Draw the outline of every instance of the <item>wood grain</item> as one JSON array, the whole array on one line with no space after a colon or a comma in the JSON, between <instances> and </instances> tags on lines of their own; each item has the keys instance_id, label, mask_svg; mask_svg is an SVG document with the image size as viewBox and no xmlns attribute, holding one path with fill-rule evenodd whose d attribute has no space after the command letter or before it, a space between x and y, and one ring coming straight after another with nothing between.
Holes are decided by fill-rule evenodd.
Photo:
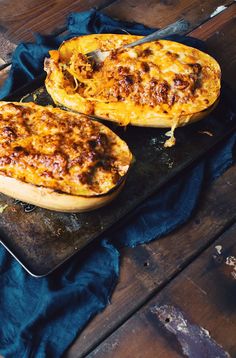
<instances>
[{"instance_id":1,"label":"wood grain","mask_svg":"<svg viewBox=\"0 0 236 358\"><path fill-rule=\"evenodd\" d=\"M205 41L209 40L216 32L219 33L226 24L233 20L234 22L236 15L236 5L234 2L233 4L223 11L218 14L218 15L211 18L205 24L201 25L192 31L190 35ZM232 51L232 46L229 46L231 49ZM235 27L235 22L234 25Z\"/></svg>"},{"instance_id":2,"label":"wood grain","mask_svg":"<svg viewBox=\"0 0 236 358\"><path fill-rule=\"evenodd\" d=\"M187 356L203 358L227 357L223 350L229 353L231 357L236 357L236 312L235 307L236 281L236 244L235 240L236 230L236 225L234 225L197 259L139 311L89 355L90 358L108 357L117 358L123 357L128 358L134 357L157 358L172 358L183 357L188 352ZM217 345L222 347L221 355L216 354L215 346L209 347L208 339L215 341ZM199 326L203 328L200 337L196 334L196 330ZM196 354L191 356L191 349ZM196 353L201 350L201 355ZM180 319L183 314L184 319ZM209 332L209 337L205 329Z\"/></svg>"},{"instance_id":3,"label":"wood grain","mask_svg":"<svg viewBox=\"0 0 236 358\"><path fill-rule=\"evenodd\" d=\"M208 46L212 50L212 54L216 56L221 65L223 72L223 76L227 83L231 83L232 88L236 88L236 47L231 46L231 44L236 42L235 20L236 14L236 5L235 3L219 14L208 21L208 22L200 26L191 32L191 36L207 41ZM4 61L10 61L11 53L13 51L16 45L7 40L5 35L0 33L0 49L1 55ZM10 68L3 71L5 72L0 72L0 85L3 83L9 71ZM216 5L216 4L211 5L211 12ZM109 9L115 7L115 4L107 8ZM173 17L170 21L174 21ZM194 27L193 22L191 27ZM17 31L17 36L20 35ZM235 75L234 79L231 78ZM225 36L226 32L228 36ZM167 24L166 22L163 26ZM202 17L201 21L203 21ZM209 17L209 10L208 15Z\"/></svg>"},{"instance_id":4,"label":"wood grain","mask_svg":"<svg viewBox=\"0 0 236 358\"><path fill-rule=\"evenodd\" d=\"M0 25L0 32L4 34L5 38L14 43L18 43L20 41L33 41L33 33L38 32L42 34L49 34L53 32L61 32L66 23L66 17L72 12L84 11L93 7L102 8L108 4L114 2L114 0L69 0L65 1L61 0L50 0L52 1L43 0L39 1L35 0L27 0L15 1L1 0Z\"/></svg>"},{"instance_id":5,"label":"wood grain","mask_svg":"<svg viewBox=\"0 0 236 358\"><path fill-rule=\"evenodd\" d=\"M34 41L34 33L48 34L55 33L59 33L63 31L66 24L66 17L72 12L89 10L92 7L101 9L116 0L85 0L69 1L65 2L61 0L50 1L50 5L48 1L24 0L11 2L4 0L1 1L0 24L0 49L1 59L7 63L11 61L12 52L13 52L19 42L28 41ZM7 77L10 70L10 66L0 71L0 85L1 87Z\"/></svg>"},{"instance_id":6,"label":"wood grain","mask_svg":"<svg viewBox=\"0 0 236 358\"><path fill-rule=\"evenodd\" d=\"M12 53L16 47L16 45L11 42L0 32L0 50L1 58L6 62L7 62L11 59Z\"/></svg>"},{"instance_id":7,"label":"wood grain","mask_svg":"<svg viewBox=\"0 0 236 358\"><path fill-rule=\"evenodd\" d=\"M203 25L192 32L191 35L206 41L207 45L210 50L212 55L217 59L221 66L222 72L222 76L225 81L230 84L232 88L236 89L236 45L235 47L236 39L236 3L235 3L219 15L215 17Z\"/></svg>"},{"instance_id":8,"label":"wood grain","mask_svg":"<svg viewBox=\"0 0 236 358\"><path fill-rule=\"evenodd\" d=\"M179 230L158 241L132 249L122 249L120 281L112 298L112 305L108 306L104 312L96 317L82 333L68 352L67 357L80 357L89 352L121 325L152 297L158 292L226 229L236 218L236 166L233 166L204 193L198 209L191 220ZM183 356L179 343L166 332L149 310L155 305L166 303L179 307L189 316L192 321L208 329L215 340L236 356L235 344L231 342L230 328L235 330L235 318L233 322L232 310L226 312L230 299L223 304L223 296L229 297L230 293L225 288L225 279L220 283L219 275L221 271L232 281L232 268L220 264L215 267L211 261L212 255L215 255L215 243L203 256L181 273L179 280L178 277L147 305L136 314L94 351L90 356L103 357L159 357L168 358ZM72 11L81 11L96 5L105 6L108 1L64 1L60 0L48 2L44 1L39 2L26 0L12 3L1 0L0 29L5 40L12 42L33 40L33 31L49 33L63 28L67 14ZM118 0L115 4L107 7L105 12L110 15L125 20L141 22L154 27L164 26L182 16L189 20L193 29L207 19L219 5L229 5L233 1L186 1L171 0L164 1ZM191 35L207 40L208 45L216 54L222 66L224 78L235 87L235 21L235 5L231 5L229 8L194 31ZM236 253L231 232L228 238L222 238L222 246L231 253ZM226 333L222 334L222 324L227 325ZM209 263L209 268L202 277L202 273ZM214 302L214 295L222 297ZM209 306L209 296L212 300ZM236 233L235 226L232 232Z\"/></svg>"},{"instance_id":9,"label":"wood grain","mask_svg":"<svg viewBox=\"0 0 236 358\"><path fill-rule=\"evenodd\" d=\"M186 0L158 0L160 1L152 0L145 1L141 0L118 0L116 3L112 4L105 9L104 12L109 15L118 18L122 20L139 22L151 27L162 27L167 25L172 22L173 22L182 17L189 21L191 25L190 29L194 28L203 22L207 20L217 7L230 5L234 1L222 0L203 0L200 2L197 0L190 1Z\"/></svg>"},{"instance_id":10,"label":"wood grain","mask_svg":"<svg viewBox=\"0 0 236 358\"><path fill-rule=\"evenodd\" d=\"M121 265L120 280L112 298L112 304L106 308L104 312L96 317L85 329L71 348L67 356L68 358L81 357L84 355L111 333L140 307L157 291L161 289L167 282L181 270L228 226L232 222L236 220L236 165L231 168L213 184L211 188L202 195L202 199L199 204L199 208L195 213L191 220L180 229L163 238L146 245L139 246L135 248L126 248L121 251Z\"/></svg>"},{"instance_id":11,"label":"wood grain","mask_svg":"<svg viewBox=\"0 0 236 358\"><path fill-rule=\"evenodd\" d=\"M236 166L234 166L212 186L209 192L205 193L199 205L200 210L196 212L194 217L181 229L167 237L147 245L143 245L133 249L124 249L122 252L121 271L120 280L112 299L112 305L107 307L105 311L94 319L78 338L69 351L67 357L71 358L78 357L82 357L112 332L149 299L154 293L162 288L164 284L174 276L209 244L218 235L229 225L236 219L236 198L234 199L236 187L233 183L236 178ZM222 63L226 65L230 54L235 54L235 46L232 46L235 36L235 31L231 31L232 21L232 11L236 11L229 9L226 17L223 12L215 18L204 24L197 34L199 38L203 33L212 50L216 51ZM220 43L215 40L215 29L212 25L212 21L217 21L220 30L218 36L220 36L221 31L226 33L225 38L227 45L225 51L221 52ZM235 78L233 73L227 70L227 64L224 68L224 78L227 78L230 84L234 85Z\"/></svg>"},{"instance_id":12,"label":"wood grain","mask_svg":"<svg viewBox=\"0 0 236 358\"><path fill-rule=\"evenodd\" d=\"M1 69L0 76L0 87L2 86L8 76L11 66L9 66L7 67L2 70Z\"/></svg>"},{"instance_id":13,"label":"wood grain","mask_svg":"<svg viewBox=\"0 0 236 358\"><path fill-rule=\"evenodd\" d=\"M15 42L32 40L34 30L43 33L48 33L51 31L55 31L58 26L62 28L65 23L65 11L69 11L69 4L67 3L68 8L63 9L63 16L61 16L60 9L61 3L57 2L55 6L55 11L59 11L58 24L52 23L48 17L52 16L53 21L55 21L54 15L49 12L45 17L45 21L41 22L35 20L35 24L31 21L26 21L28 17L33 17L29 6L28 12L23 12L24 16L17 15L17 22L14 10L10 7L5 6L3 1L3 8L0 17L0 50L2 58L6 61L10 60L12 51L15 49L16 45L7 39L9 38ZM160 16L159 9L156 9L158 16L155 16L153 21L158 21L149 26L164 26L174 21L186 13L188 19L191 23L190 29L206 20L219 4L229 5L231 1L217 2L210 2L202 3L202 7L201 16L195 12L200 10L196 5L196 1L190 5L181 1L179 7L175 7L173 2L166 2L153 3L153 7L150 3L145 2L137 5L138 11L145 10L145 18L149 19L149 11L151 18L154 14L149 10L156 6L163 7L162 12L168 13L168 16ZM219 34L219 30L225 21L231 17L232 25L234 25L236 4L234 4L217 16L210 20L208 26L201 26L192 32L193 36L206 40L214 36L218 38L217 45L217 49L220 55L221 53L222 38L224 31ZM119 16L122 20L127 18L122 16L122 12L120 9L121 4L119 4L119 14L115 14L116 2L112 5L107 7L103 10L112 16ZM82 1L73 3L75 11L84 10L85 5ZM234 66L235 63L234 58L230 65L230 76L226 75L226 81L231 75L231 73L235 73ZM4 81L8 72L5 70L2 74L0 71L0 86ZM136 11L131 11L133 18L130 20L143 21L137 18ZM100 3L100 7L106 6L108 2L104 0L95 2ZM235 37L234 27L228 24L231 31L231 37ZM22 9L28 8L27 0L23 0ZM39 16L37 13L37 7L34 14L34 18L42 15L39 10ZM228 64L223 66L224 71L229 69ZM228 41L224 42L224 47L228 47ZM132 10L132 4L127 4ZM77 7L79 2L81 8ZM159 20L164 22L159 23ZM221 60L219 55L219 62Z\"/></svg>"}]
</instances>

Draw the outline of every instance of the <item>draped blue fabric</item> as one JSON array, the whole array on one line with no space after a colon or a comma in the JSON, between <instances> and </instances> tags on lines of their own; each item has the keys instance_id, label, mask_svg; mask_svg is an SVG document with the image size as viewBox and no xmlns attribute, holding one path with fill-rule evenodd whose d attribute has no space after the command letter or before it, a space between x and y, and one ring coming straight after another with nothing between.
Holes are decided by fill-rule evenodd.
<instances>
[{"instance_id":1,"label":"draped blue fabric","mask_svg":"<svg viewBox=\"0 0 236 358\"><path fill-rule=\"evenodd\" d=\"M29 275L10 255L4 248L0 246L0 354L6 358L21 357L34 357L39 358L60 357L77 335L91 318L108 304L119 275L119 248L123 246L134 246L151 241L172 231L188 220L196 206L203 185L217 177L232 163L236 139L236 133L216 150L213 156L203 160L180 176L170 185L141 205L130 220L110 237L103 237L100 241L84 254L83 260L76 255L68 262L47 277L35 278ZM65 37L59 36L43 36L37 35L35 43L29 44L19 44L13 56L13 65L8 79L0 91L1 98L40 75L43 70L43 60L50 49L57 48ZM154 31L139 24L122 23L96 11L92 10L86 12L71 14L68 20L68 33L66 38L92 33L117 33L128 32L134 34L147 34ZM174 36L175 40L200 48L204 48L204 44L196 39Z\"/></svg>"}]
</instances>

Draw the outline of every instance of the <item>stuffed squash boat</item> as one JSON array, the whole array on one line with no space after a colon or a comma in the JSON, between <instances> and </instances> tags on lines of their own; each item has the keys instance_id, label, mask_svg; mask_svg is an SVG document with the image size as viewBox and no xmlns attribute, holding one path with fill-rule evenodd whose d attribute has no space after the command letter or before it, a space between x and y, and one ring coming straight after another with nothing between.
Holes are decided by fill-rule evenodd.
<instances>
[{"instance_id":1,"label":"stuffed squash boat","mask_svg":"<svg viewBox=\"0 0 236 358\"><path fill-rule=\"evenodd\" d=\"M211 56L196 49L176 42L161 40L140 45L130 49L122 49L122 45L135 41L140 36L104 34L97 34L74 38L63 43L59 49L50 52L50 58L45 60L45 69L47 73L46 88L56 104L62 105L72 110L93 115L125 125L129 124L137 126L160 127L167 127L174 128L203 118L214 106L220 93L220 81L221 73L219 65ZM96 49L111 50L110 55L98 66L94 65L85 54Z\"/></svg>"},{"instance_id":2,"label":"stuffed squash boat","mask_svg":"<svg viewBox=\"0 0 236 358\"><path fill-rule=\"evenodd\" d=\"M132 159L132 155L127 145L118 136L105 126L84 116L51 107L42 107L33 103L0 102L0 192L20 200L46 208L59 211L78 212L93 210L106 204L118 194L122 187Z\"/></svg>"}]
</instances>

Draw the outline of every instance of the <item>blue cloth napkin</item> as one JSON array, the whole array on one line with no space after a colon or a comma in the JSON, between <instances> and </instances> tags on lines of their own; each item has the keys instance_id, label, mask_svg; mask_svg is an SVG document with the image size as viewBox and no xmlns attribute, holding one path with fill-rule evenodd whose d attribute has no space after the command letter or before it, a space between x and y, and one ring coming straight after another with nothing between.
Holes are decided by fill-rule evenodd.
<instances>
[{"instance_id":1,"label":"blue cloth napkin","mask_svg":"<svg viewBox=\"0 0 236 358\"><path fill-rule=\"evenodd\" d=\"M30 276L4 248L0 246L0 354L6 358L19 357L35 357L39 358L60 357L77 335L91 318L108 304L119 275L119 247L124 246L134 246L151 241L172 231L188 220L196 206L203 185L217 177L232 163L236 139L236 133L226 142L222 143L211 157L203 160L186 173L181 175L167 187L140 206L127 224L109 237L103 237L100 242L93 246L93 250L84 252L83 258L76 256L50 275L39 279ZM42 63L49 49L56 48L65 37L41 36L37 35L35 44L19 44L13 56L13 63L10 75L0 92L1 99L15 89L42 73ZM93 10L81 13L71 14L68 21L68 33L67 38L82 34L107 32L111 33L127 31L134 34L149 34L151 30L139 24L122 23ZM174 39L202 49L203 44L195 39L178 37Z\"/></svg>"}]
</instances>

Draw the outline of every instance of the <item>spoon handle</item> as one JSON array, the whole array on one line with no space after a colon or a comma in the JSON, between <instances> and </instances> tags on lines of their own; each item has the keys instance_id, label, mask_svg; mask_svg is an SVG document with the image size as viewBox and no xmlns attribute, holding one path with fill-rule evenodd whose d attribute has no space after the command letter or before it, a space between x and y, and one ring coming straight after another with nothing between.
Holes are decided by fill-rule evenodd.
<instances>
[{"instance_id":1,"label":"spoon handle","mask_svg":"<svg viewBox=\"0 0 236 358\"><path fill-rule=\"evenodd\" d=\"M124 48L128 48L132 47L149 42L160 39L167 36L175 34L182 34L186 33L189 27L189 23L185 20L181 19L173 23L162 29L160 29L151 34L140 39L127 45L123 46Z\"/></svg>"}]
</instances>

